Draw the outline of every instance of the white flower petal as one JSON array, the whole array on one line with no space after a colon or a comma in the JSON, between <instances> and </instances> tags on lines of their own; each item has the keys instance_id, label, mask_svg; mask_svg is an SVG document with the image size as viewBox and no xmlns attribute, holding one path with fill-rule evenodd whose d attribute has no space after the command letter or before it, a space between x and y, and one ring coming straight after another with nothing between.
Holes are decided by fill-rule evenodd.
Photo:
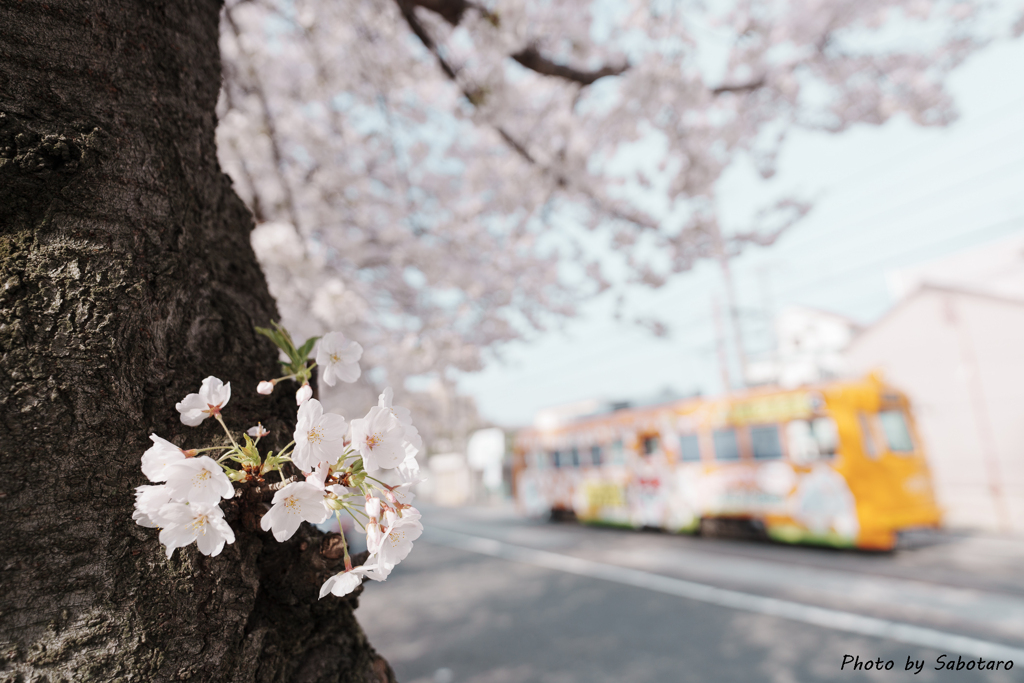
<instances>
[{"instance_id":1,"label":"white flower petal","mask_svg":"<svg viewBox=\"0 0 1024 683\"><path fill-rule=\"evenodd\" d=\"M185 459L185 455L180 448L155 434L151 434L150 438L154 444L143 454L141 467L144 475L152 482L161 482L166 481L166 470L167 466Z\"/></svg>"}]
</instances>

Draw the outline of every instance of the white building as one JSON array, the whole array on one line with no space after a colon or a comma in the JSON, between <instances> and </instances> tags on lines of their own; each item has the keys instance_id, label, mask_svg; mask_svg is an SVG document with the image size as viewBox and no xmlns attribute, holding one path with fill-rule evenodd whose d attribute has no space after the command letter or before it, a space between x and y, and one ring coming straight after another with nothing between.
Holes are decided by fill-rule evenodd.
<instances>
[{"instance_id":1,"label":"white building","mask_svg":"<svg viewBox=\"0 0 1024 683\"><path fill-rule=\"evenodd\" d=\"M1024 233L889 274L888 282L897 305L873 325L864 327L840 315L805 307L788 307L776 319L777 349L773 359L750 364L750 383L775 383L790 387L881 370L886 381L909 394L932 467L938 497L948 526L1024 532Z\"/></svg>"},{"instance_id":2,"label":"white building","mask_svg":"<svg viewBox=\"0 0 1024 683\"><path fill-rule=\"evenodd\" d=\"M938 259L892 272L887 277L889 288L895 300L899 300L911 294L922 285L928 284L1024 300L1024 234L1019 234L969 249Z\"/></svg>"},{"instance_id":3,"label":"white building","mask_svg":"<svg viewBox=\"0 0 1024 683\"><path fill-rule=\"evenodd\" d=\"M928 269L920 269L913 289L883 317L853 340L845 356L850 370L857 374L880 369L886 380L909 395L932 468L939 504L944 508L946 525L1024 533L1024 299L957 287L930 284L922 275ZM957 273L949 261L936 271L948 281ZM1021 268L1024 261L1018 253Z\"/></svg>"},{"instance_id":4,"label":"white building","mask_svg":"<svg viewBox=\"0 0 1024 683\"><path fill-rule=\"evenodd\" d=\"M843 352L861 328L857 322L839 314L803 306L787 306L775 319L776 350L771 359L753 362L749 365L747 381L751 384L775 384L788 388L830 380L847 374Z\"/></svg>"}]
</instances>

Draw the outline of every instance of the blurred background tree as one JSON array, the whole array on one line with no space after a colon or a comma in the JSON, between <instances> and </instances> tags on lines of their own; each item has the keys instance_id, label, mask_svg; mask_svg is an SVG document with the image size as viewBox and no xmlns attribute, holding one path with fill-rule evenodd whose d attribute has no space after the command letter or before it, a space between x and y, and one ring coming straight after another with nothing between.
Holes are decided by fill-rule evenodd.
<instances>
[{"instance_id":1,"label":"blurred background tree","mask_svg":"<svg viewBox=\"0 0 1024 683\"><path fill-rule=\"evenodd\" d=\"M956 117L943 83L948 73L995 34L986 27L979 3L920 0L632 1L529 3L518 0L338 0L228 0L223 16L221 45L226 67L218 133L221 161L258 220L253 243L287 323L310 334L337 327L370 348L366 361L385 370L364 377L362 401L386 382L412 407L454 392L448 369L473 371L504 342L551 327L596 293L638 285L656 287L702 258L726 259L750 244L768 245L811 208L807 197L781 195L748 225L721 225L716 183L730 164L751 164L765 179L773 175L780 148L794 128L841 132L856 124L879 125L900 114L924 126L944 126ZM402 396L406 377L430 374L435 386L429 394ZM632 320L661 335L666 330L655 320ZM444 426L424 424L427 434Z\"/></svg>"}]
</instances>

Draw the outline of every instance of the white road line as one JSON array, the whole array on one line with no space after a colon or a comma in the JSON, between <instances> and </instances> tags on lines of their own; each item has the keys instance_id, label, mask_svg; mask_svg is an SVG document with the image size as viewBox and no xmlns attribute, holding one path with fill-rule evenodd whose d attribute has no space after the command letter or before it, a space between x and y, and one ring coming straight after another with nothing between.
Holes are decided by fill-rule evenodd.
<instances>
[{"instance_id":1,"label":"white road line","mask_svg":"<svg viewBox=\"0 0 1024 683\"><path fill-rule=\"evenodd\" d=\"M427 542L558 571L605 580L738 610L777 617L842 631L910 644L944 652L988 659L1010 659L1020 662L1024 661L1024 649L913 625L737 591L560 554L509 544L488 538L432 527L423 537Z\"/></svg>"}]
</instances>

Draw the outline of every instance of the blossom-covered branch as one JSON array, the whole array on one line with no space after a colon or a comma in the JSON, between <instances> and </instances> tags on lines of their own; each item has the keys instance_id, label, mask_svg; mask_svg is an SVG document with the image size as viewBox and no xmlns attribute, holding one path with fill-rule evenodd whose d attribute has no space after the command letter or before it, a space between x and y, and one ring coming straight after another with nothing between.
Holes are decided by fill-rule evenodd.
<instances>
[{"instance_id":1,"label":"blossom-covered branch","mask_svg":"<svg viewBox=\"0 0 1024 683\"><path fill-rule=\"evenodd\" d=\"M766 178L774 172L780 147L795 129L842 131L856 124L879 125L901 114L922 125L945 125L956 115L944 81L953 68L991 37L976 5L948 0L741 1L717 5L654 3L626 0L613 6L581 0L550 3L453 0L265 0L228 2L222 45L226 69L219 134L222 162L248 203L265 217L252 236L254 246L290 327L333 328L357 335L391 382L445 368L478 369L483 352L575 312L580 302L598 292L635 283L656 287L700 260L772 240L782 224L767 213L746 225L722 224L717 183L734 164L750 164Z\"/></svg>"}]
</instances>

